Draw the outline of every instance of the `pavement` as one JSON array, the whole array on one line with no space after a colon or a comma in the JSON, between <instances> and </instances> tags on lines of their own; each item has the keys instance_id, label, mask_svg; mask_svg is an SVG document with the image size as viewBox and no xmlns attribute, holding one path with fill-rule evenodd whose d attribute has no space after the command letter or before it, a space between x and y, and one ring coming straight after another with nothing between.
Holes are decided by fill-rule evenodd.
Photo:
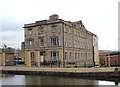
<instances>
[{"instance_id":1,"label":"pavement","mask_svg":"<svg viewBox=\"0 0 120 87\"><path fill-rule=\"evenodd\" d=\"M120 71L120 67L104 67L96 68L98 67L94 68L60 68L54 67L50 68L44 67L46 68L42 67L34 67L20 66L0 66L0 70L4 70L17 71L43 71L56 72L114 72L115 70Z\"/></svg>"}]
</instances>

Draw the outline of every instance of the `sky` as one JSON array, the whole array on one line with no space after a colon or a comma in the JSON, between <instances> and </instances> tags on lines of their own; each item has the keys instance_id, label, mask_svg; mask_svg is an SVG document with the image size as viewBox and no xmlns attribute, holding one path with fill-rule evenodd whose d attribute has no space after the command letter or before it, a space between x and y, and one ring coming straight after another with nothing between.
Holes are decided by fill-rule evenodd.
<instances>
[{"instance_id":1,"label":"sky","mask_svg":"<svg viewBox=\"0 0 120 87\"><path fill-rule=\"evenodd\" d=\"M83 23L88 31L90 31L98 36L98 40L99 50L117 50L118 48L118 4L119 0L0 0L0 47L2 47L4 43L5 44L10 47L19 48L21 47L21 42L25 41L24 40L24 24L33 23L36 21L47 19L49 19L49 16L52 14L58 14L60 19L63 19L67 21L73 21L71 22L82 20Z\"/></svg>"}]
</instances>

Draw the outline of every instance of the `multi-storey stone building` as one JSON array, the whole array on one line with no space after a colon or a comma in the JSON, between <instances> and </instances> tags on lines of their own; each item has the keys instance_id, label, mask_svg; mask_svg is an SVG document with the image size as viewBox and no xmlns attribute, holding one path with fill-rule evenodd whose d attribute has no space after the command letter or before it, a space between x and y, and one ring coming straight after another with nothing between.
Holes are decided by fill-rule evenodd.
<instances>
[{"instance_id":1,"label":"multi-storey stone building","mask_svg":"<svg viewBox=\"0 0 120 87\"><path fill-rule=\"evenodd\" d=\"M87 30L86 29L82 22L82 21L73 22L69 21L66 21L58 18L60 17L56 14L49 16L49 20L45 20L37 21L34 23L26 24L24 25L25 33L25 64L28 66L35 65L39 66L44 63L47 64L59 64L59 66L68 66L74 64L77 66L91 66L93 65L95 61L94 60L96 56L93 57L93 53L98 53L98 50L93 51L95 47L98 47L98 42L96 42L96 44L93 48L93 41L94 43L93 36L96 37L98 37L97 36Z\"/></svg>"},{"instance_id":2,"label":"multi-storey stone building","mask_svg":"<svg viewBox=\"0 0 120 87\"><path fill-rule=\"evenodd\" d=\"M2 49L0 47L0 67L2 64Z\"/></svg>"},{"instance_id":3,"label":"multi-storey stone building","mask_svg":"<svg viewBox=\"0 0 120 87\"><path fill-rule=\"evenodd\" d=\"M16 50L10 47L5 47L7 48L3 48L2 51L2 61L1 59L2 63L2 66L9 66L14 65L14 51Z\"/></svg>"}]
</instances>

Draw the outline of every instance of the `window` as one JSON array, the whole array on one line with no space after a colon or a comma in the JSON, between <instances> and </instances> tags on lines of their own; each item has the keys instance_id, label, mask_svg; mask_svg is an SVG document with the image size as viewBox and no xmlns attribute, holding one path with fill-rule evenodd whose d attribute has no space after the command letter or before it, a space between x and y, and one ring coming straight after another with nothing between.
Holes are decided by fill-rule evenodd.
<instances>
[{"instance_id":1,"label":"window","mask_svg":"<svg viewBox=\"0 0 120 87\"><path fill-rule=\"evenodd\" d=\"M28 29L28 35L32 35L32 29Z\"/></svg>"},{"instance_id":2,"label":"window","mask_svg":"<svg viewBox=\"0 0 120 87\"><path fill-rule=\"evenodd\" d=\"M87 53L85 53L85 58L87 58Z\"/></svg>"},{"instance_id":3,"label":"window","mask_svg":"<svg viewBox=\"0 0 120 87\"><path fill-rule=\"evenodd\" d=\"M34 52L32 52L30 53L31 61L34 61Z\"/></svg>"},{"instance_id":4,"label":"window","mask_svg":"<svg viewBox=\"0 0 120 87\"><path fill-rule=\"evenodd\" d=\"M72 33L70 28L69 31L70 35Z\"/></svg>"},{"instance_id":5,"label":"window","mask_svg":"<svg viewBox=\"0 0 120 87\"><path fill-rule=\"evenodd\" d=\"M81 53L81 57L83 60L83 53Z\"/></svg>"},{"instance_id":6,"label":"window","mask_svg":"<svg viewBox=\"0 0 120 87\"><path fill-rule=\"evenodd\" d=\"M80 53L78 53L78 60L80 57Z\"/></svg>"},{"instance_id":7,"label":"window","mask_svg":"<svg viewBox=\"0 0 120 87\"><path fill-rule=\"evenodd\" d=\"M89 60L90 56L90 53L87 53L87 57Z\"/></svg>"},{"instance_id":8,"label":"window","mask_svg":"<svg viewBox=\"0 0 120 87\"><path fill-rule=\"evenodd\" d=\"M81 36L81 31L79 34L80 38Z\"/></svg>"},{"instance_id":9,"label":"window","mask_svg":"<svg viewBox=\"0 0 120 87\"><path fill-rule=\"evenodd\" d=\"M44 46L44 38L43 37L39 39L40 43L40 46Z\"/></svg>"},{"instance_id":10,"label":"window","mask_svg":"<svg viewBox=\"0 0 120 87\"><path fill-rule=\"evenodd\" d=\"M67 28L64 28L64 32L67 33Z\"/></svg>"},{"instance_id":11,"label":"window","mask_svg":"<svg viewBox=\"0 0 120 87\"><path fill-rule=\"evenodd\" d=\"M76 35L76 30L74 30L74 35Z\"/></svg>"},{"instance_id":12,"label":"window","mask_svg":"<svg viewBox=\"0 0 120 87\"><path fill-rule=\"evenodd\" d=\"M67 52L65 52L65 55L64 60L67 60Z\"/></svg>"},{"instance_id":13,"label":"window","mask_svg":"<svg viewBox=\"0 0 120 87\"><path fill-rule=\"evenodd\" d=\"M80 48L80 41L78 41L78 48Z\"/></svg>"},{"instance_id":14,"label":"window","mask_svg":"<svg viewBox=\"0 0 120 87\"><path fill-rule=\"evenodd\" d=\"M53 61L57 61L58 59L59 53L57 52L51 52L51 60Z\"/></svg>"},{"instance_id":15,"label":"window","mask_svg":"<svg viewBox=\"0 0 120 87\"><path fill-rule=\"evenodd\" d=\"M28 46L31 47L34 45L34 40L28 40Z\"/></svg>"},{"instance_id":16,"label":"window","mask_svg":"<svg viewBox=\"0 0 120 87\"><path fill-rule=\"evenodd\" d=\"M51 46L55 46L59 45L59 41L58 37L51 37Z\"/></svg>"},{"instance_id":17,"label":"window","mask_svg":"<svg viewBox=\"0 0 120 87\"><path fill-rule=\"evenodd\" d=\"M77 30L77 36L79 36L79 32Z\"/></svg>"},{"instance_id":18,"label":"window","mask_svg":"<svg viewBox=\"0 0 120 87\"><path fill-rule=\"evenodd\" d=\"M38 34L45 32L44 31L44 26L39 26L38 29Z\"/></svg>"},{"instance_id":19,"label":"window","mask_svg":"<svg viewBox=\"0 0 120 87\"><path fill-rule=\"evenodd\" d=\"M75 59L77 59L77 53L75 53Z\"/></svg>"},{"instance_id":20,"label":"window","mask_svg":"<svg viewBox=\"0 0 120 87\"><path fill-rule=\"evenodd\" d=\"M71 47L72 45L72 40L71 39L67 39L67 46Z\"/></svg>"},{"instance_id":21,"label":"window","mask_svg":"<svg viewBox=\"0 0 120 87\"><path fill-rule=\"evenodd\" d=\"M74 47L77 47L77 40L74 40Z\"/></svg>"},{"instance_id":22,"label":"window","mask_svg":"<svg viewBox=\"0 0 120 87\"><path fill-rule=\"evenodd\" d=\"M67 38L65 38L64 43L65 46L67 46Z\"/></svg>"},{"instance_id":23,"label":"window","mask_svg":"<svg viewBox=\"0 0 120 87\"><path fill-rule=\"evenodd\" d=\"M40 61L42 64L45 60L45 51L40 51Z\"/></svg>"},{"instance_id":24,"label":"window","mask_svg":"<svg viewBox=\"0 0 120 87\"><path fill-rule=\"evenodd\" d=\"M57 32L57 30L56 26L51 26L51 32Z\"/></svg>"},{"instance_id":25,"label":"window","mask_svg":"<svg viewBox=\"0 0 120 87\"><path fill-rule=\"evenodd\" d=\"M70 60L72 60L72 52L70 52Z\"/></svg>"}]
</instances>

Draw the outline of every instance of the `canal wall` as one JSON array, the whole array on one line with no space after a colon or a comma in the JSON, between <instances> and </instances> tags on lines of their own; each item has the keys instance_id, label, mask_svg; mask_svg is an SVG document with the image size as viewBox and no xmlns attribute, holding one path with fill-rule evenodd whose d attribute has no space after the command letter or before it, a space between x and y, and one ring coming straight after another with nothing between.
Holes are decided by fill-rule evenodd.
<instances>
[{"instance_id":1,"label":"canal wall","mask_svg":"<svg viewBox=\"0 0 120 87\"><path fill-rule=\"evenodd\" d=\"M10 74L22 74L26 75L30 74L37 75L48 75L59 76L63 76L78 77L85 77L83 78L88 77L94 77L98 78L97 77L101 78L105 77L103 78L120 78L120 67L116 67L102 68L49 68L33 67L22 67L18 66L20 67L12 66L4 66L6 67L2 67L1 71L5 74L5 73Z\"/></svg>"}]
</instances>

